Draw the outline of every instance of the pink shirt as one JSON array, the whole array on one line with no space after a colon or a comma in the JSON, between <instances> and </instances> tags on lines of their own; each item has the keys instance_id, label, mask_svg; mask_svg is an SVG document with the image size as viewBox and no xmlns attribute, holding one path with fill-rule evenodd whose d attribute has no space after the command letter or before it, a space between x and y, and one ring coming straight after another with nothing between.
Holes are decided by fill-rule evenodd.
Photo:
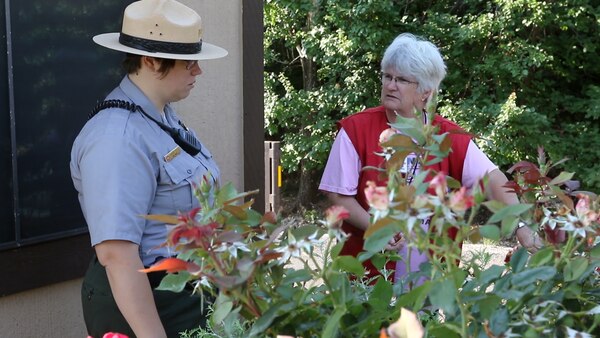
<instances>
[{"instance_id":1,"label":"pink shirt","mask_svg":"<svg viewBox=\"0 0 600 338\"><path fill-rule=\"evenodd\" d=\"M357 194L357 190L360 172L362 165L358 155L352 143L343 128L341 128L332 146L326 166L319 186L319 190L327 191L350 196ZM464 162L462 180L461 184L469 189L481 178L487 173L498 168L472 141L469 144Z\"/></svg>"}]
</instances>

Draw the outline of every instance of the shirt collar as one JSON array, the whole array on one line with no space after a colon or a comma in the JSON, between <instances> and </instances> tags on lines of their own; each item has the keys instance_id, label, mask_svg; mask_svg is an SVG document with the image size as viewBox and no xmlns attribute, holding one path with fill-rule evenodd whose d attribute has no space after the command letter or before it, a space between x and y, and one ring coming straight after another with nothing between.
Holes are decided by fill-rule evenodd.
<instances>
[{"instance_id":1,"label":"shirt collar","mask_svg":"<svg viewBox=\"0 0 600 338\"><path fill-rule=\"evenodd\" d=\"M141 106L144 111L151 116L156 119L160 121L162 120L161 114L147 96L131 81L127 75L125 75L120 84L119 87L128 98L137 105Z\"/></svg>"}]
</instances>

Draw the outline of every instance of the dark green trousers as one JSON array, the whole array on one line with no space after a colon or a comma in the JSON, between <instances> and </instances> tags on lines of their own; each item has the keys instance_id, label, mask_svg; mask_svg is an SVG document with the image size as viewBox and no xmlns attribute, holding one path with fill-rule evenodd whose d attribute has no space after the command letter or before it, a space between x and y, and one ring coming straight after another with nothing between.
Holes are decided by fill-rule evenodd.
<instances>
[{"instance_id":1,"label":"dark green trousers","mask_svg":"<svg viewBox=\"0 0 600 338\"><path fill-rule=\"evenodd\" d=\"M131 338L136 337L118 308L112 294L105 269L98 261L95 256L91 262L85 276L81 290L84 319L89 335L95 338L100 338L107 332L116 332L128 335ZM178 338L180 332L196 328L200 326L204 327L206 322L207 303L208 297L205 296L204 309L202 309L200 296L191 294L191 291L187 289L179 293L153 290L154 299L162 323L169 338ZM153 288L157 286L156 280L160 278L150 278Z\"/></svg>"}]
</instances>

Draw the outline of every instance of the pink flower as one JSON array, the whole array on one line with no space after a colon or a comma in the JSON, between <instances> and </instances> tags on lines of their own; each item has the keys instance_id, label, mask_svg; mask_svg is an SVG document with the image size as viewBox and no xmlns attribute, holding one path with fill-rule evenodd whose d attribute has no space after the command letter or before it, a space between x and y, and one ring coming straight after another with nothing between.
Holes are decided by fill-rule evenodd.
<instances>
[{"instance_id":1,"label":"pink flower","mask_svg":"<svg viewBox=\"0 0 600 338\"><path fill-rule=\"evenodd\" d=\"M105 333L103 336L103 338L129 338L128 336L123 334L110 332L109 333Z\"/></svg>"},{"instance_id":2,"label":"pink flower","mask_svg":"<svg viewBox=\"0 0 600 338\"><path fill-rule=\"evenodd\" d=\"M590 209L590 199L588 195L583 194L579 194L578 197L579 199L576 205L576 214L579 219L584 226L588 226L592 223L600 219L600 217L598 213Z\"/></svg>"},{"instance_id":3,"label":"pink flower","mask_svg":"<svg viewBox=\"0 0 600 338\"><path fill-rule=\"evenodd\" d=\"M379 139L379 143L381 144L386 142L389 141L392 136L396 134L396 132L393 128L390 128L386 129L380 134Z\"/></svg>"},{"instance_id":4,"label":"pink flower","mask_svg":"<svg viewBox=\"0 0 600 338\"><path fill-rule=\"evenodd\" d=\"M461 187L459 190L454 192L450 197L449 206L453 211L458 212L465 211L474 205L474 199L472 195L467 194L467 191L465 187Z\"/></svg>"},{"instance_id":5,"label":"pink flower","mask_svg":"<svg viewBox=\"0 0 600 338\"><path fill-rule=\"evenodd\" d=\"M365 195L368 202L371 207L378 210L383 211L387 210L389 205L389 195L386 187L377 187L373 181L368 181L365 190Z\"/></svg>"},{"instance_id":6,"label":"pink flower","mask_svg":"<svg viewBox=\"0 0 600 338\"><path fill-rule=\"evenodd\" d=\"M439 198L443 198L445 194L447 191L447 186L446 177L444 173L442 172L438 172L435 176L430 182L430 187L434 189L436 193Z\"/></svg>"},{"instance_id":7,"label":"pink flower","mask_svg":"<svg viewBox=\"0 0 600 338\"><path fill-rule=\"evenodd\" d=\"M342 206L334 205L327 209L325 213L326 217L326 224L330 227L334 228L338 228L343 220L349 218L350 214L348 210Z\"/></svg>"}]
</instances>

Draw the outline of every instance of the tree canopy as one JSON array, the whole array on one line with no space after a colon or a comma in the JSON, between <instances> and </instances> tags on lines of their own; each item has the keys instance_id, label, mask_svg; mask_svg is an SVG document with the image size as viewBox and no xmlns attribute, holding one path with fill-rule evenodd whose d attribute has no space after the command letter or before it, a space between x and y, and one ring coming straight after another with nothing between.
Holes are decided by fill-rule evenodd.
<instances>
[{"instance_id":1,"label":"tree canopy","mask_svg":"<svg viewBox=\"0 0 600 338\"><path fill-rule=\"evenodd\" d=\"M600 3L596 0L541 1L537 0L390 1L355 0L265 0L265 112L268 137L282 139L282 163L287 171L318 172L324 165L337 129L335 123L339 119L379 103L379 64L384 51L394 37L403 32L410 32L430 40L440 48L448 69L448 75L442 83L438 106L438 112L479 137L475 141L502 170L520 160L533 160L537 155L536 147L543 146L553 160L569 157L564 168L575 173L585 189L600 190L600 100Z\"/></svg>"}]
</instances>

